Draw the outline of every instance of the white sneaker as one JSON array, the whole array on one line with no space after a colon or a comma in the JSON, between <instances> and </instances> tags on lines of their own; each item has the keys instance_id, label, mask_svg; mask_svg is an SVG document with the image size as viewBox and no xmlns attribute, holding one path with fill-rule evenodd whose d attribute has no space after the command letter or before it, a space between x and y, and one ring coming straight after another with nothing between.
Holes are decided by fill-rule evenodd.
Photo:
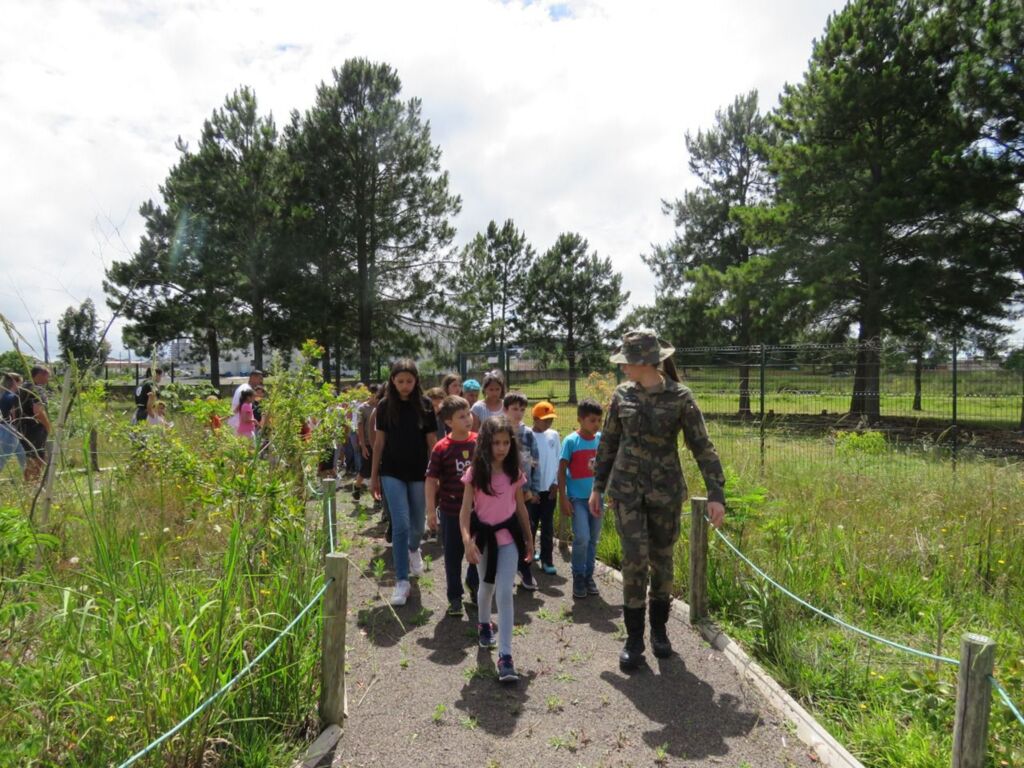
<instances>
[{"instance_id":1,"label":"white sneaker","mask_svg":"<svg viewBox=\"0 0 1024 768\"><path fill-rule=\"evenodd\" d=\"M416 551L411 551L409 554L409 561L410 575L413 577L420 577L424 571L424 565L421 550L417 549Z\"/></svg>"},{"instance_id":2,"label":"white sneaker","mask_svg":"<svg viewBox=\"0 0 1024 768\"><path fill-rule=\"evenodd\" d=\"M400 606L405 605L411 592L411 585L409 581L405 580L401 580L396 583L389 602L393 606Z\"/></svg>"}]
</instances>

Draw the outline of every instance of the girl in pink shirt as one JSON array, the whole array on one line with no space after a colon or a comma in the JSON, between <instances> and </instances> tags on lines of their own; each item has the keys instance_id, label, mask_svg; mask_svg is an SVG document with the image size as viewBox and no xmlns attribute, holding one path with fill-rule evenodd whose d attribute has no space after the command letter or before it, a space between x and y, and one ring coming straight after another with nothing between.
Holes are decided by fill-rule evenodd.
<instances>
[{"instance_id":1,"label":"girl in pink shirt","mask_svg":"<svg viewBox=\"0 0 1024 768\"><path fill-rule=\"evenodd\" d=\"M256 422L253 411L254 392L250 389L243 392L240 398L238 426L237 427L237 434L244 437L253 438L255 434Z\"/></svg>"},{"instance_id":2,"label":"girl in pink shirt","mask_svg":"<svg viewBox=\"0 0 1024 768\"><path fill-rule=\"evenodd\" d=\"M478 624L479 646L492 649L495 644L490 620L492 600L496 600L498 615L498 679L504 683L518 680L511 654L514 609L513 590L519 559L532 558L533 544L528 514L522 489L526 479L520 467L516 432L504 416L487 418L481 427L473 462L462 478L465 486L460 517L460 525L467 561L477 565L481 578L478 594Z\"/></svg>"}]
</instances>

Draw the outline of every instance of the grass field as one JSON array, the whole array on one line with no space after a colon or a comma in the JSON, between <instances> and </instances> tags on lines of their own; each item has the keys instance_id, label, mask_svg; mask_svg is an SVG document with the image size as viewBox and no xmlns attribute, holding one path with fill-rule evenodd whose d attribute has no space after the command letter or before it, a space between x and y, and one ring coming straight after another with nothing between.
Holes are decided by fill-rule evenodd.
<instances>
[{"instance_id":1,"label":"grass field","mask_svg":"<svg viewBox=\"0 0 1024 768\"><path fill-rule=\"evenodd\" d=\"M848 412L853 388L853 376L834 377L827 374L810 374L793 371L772 369L766 372L764 412L779 415L836 415ZM960 424L1019 430L1024 406L1024 383L1020 374L1011 371L961 373L958 377L957 413ZM880 408L882 416L949 422L953 414L952 380L949 373L930 371L922 379L921 410L913 410L914 392L913 376L895 375L884 377L880 383ZM739 407L739 382L736 370L703 368L683 370L684 383L694 390L706 414L736 414ZM549 399L557 403L565 403L570 389L566 379L545 379L531 383L517 382L513 371L511 388L523 391L531 399ZM751 410L757 415L761 407L760 383L757 368L751 370L750 386ZM582 375L577 383L579 399L586 396L593 390Z\"/></svg>"}]
</instances>

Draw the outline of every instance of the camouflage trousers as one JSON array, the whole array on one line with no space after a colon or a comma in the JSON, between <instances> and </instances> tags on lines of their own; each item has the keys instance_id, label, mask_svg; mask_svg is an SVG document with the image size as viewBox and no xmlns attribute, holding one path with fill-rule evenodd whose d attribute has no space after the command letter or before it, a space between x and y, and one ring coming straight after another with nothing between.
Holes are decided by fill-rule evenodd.
<instances>
[{"instance_id":1,"label":"camouflage trousers","mask_svg":"<svg viewBox=\"0 0 1024 768\"><path fill-rule=\"evenodd\" d=\"M673 563L673 551L680 534L680 514L681 504L666 504L641 497L628 502L614 501L616 525L621 543L624 606L628 608L645 607L649 582L651 600L669 600L674 572Z\"/></svg>"}]
</instances>

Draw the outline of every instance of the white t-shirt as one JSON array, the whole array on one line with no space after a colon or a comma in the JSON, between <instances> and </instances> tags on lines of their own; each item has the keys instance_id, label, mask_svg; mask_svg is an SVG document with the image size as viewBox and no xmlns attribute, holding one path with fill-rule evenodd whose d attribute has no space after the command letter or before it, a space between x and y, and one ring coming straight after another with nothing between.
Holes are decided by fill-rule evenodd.
<instances>
[{"instance_id":1,"label":"white t-shirt","mask_svg":"<svg viewBox=\"0 0 1024 768\"><path fill-rule=\"evenodd\" d=\"M232 413L227 422L236 432L239 424L239 415L238 411L242 394L246 391L254 391L252 386L248 382L244 382L235 389L232 398Z\"/></svg>"},{"instance_id":2,"label":"white t-shirt","mask_svg":"<svg viewBox=\"0 0 1024 768\"><path fill-rule=\"evenodd\" d=\"M541 433L533 431L538 455L536 467L534 471L534 487L540 490L548 490L551 486L556 484L561 451L561 441L559 433L550 428Z\"/></svg>"},{"instance_id":3,"label":"white t-shirt","mask_svg":"<svg viewBox=\"0 0 1024 768\"><path fill-rule=\"evenodd\" d=\"M484 400L479 400L471 407L471 413L477 416L481 424L490 417L503 415L504 411L503 404L499 402L497 410L493 411L489 410Z\"/></svg>"}]
</instances>

